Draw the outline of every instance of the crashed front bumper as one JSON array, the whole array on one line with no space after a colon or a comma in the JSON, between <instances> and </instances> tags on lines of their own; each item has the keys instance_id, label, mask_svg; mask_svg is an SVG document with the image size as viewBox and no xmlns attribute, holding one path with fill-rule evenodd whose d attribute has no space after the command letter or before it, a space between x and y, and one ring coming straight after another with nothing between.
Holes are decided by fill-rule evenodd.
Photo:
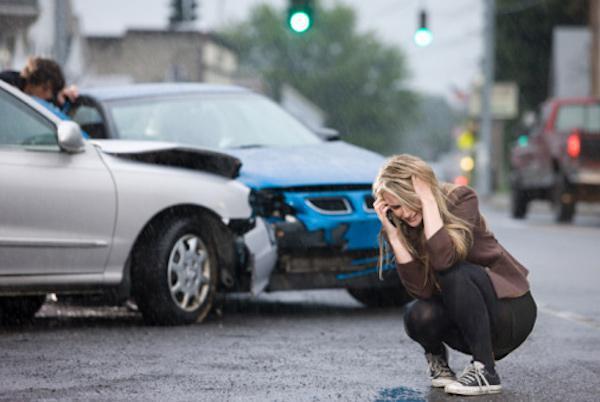
<instances>
[{"instance_id":1,"label":"crashed front bumper","mask_svg":"<svg viewBox=\"0 0 600 402\"><path fill-rule=\"evenodd\" d=\"M328 234L324 230L308 231L301 222L276 222L274 226L278 247L278 263L271 277L268 290L278 290L361 287L392 287L400 284L393 266L384 266L384 281L380 280L377 274L377 269L379 251L377 247L359 250L347 250L349 225L341 225L332 229Z\"/></svg>"}]
</instances>

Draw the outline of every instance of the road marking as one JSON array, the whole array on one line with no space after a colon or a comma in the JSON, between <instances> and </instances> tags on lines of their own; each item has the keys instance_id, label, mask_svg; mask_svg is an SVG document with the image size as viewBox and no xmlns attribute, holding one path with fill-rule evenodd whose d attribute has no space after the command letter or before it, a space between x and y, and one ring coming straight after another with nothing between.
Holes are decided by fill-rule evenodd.
<instances>
[{"instance_id":1,"label":"road marking","mask_svg":"<svg viewBox=\"0 0 600 402\"><path fill-rule=\"evenodd\" d=\"M558 310L547 306L539 306L538 309L543 312L563 319L591 326L595 328L600 329L600 321L596 320L592 318L575 313L571 312Z\"/></svg>"}]
</instances>

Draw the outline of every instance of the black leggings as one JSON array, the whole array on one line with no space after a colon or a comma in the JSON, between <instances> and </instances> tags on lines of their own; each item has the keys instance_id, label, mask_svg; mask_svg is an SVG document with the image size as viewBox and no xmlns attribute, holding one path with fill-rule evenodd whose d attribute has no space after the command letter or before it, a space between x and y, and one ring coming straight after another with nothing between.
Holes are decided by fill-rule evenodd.
<instances>
[{"instance_id":1,"label":"black leggings","mask_svg":"<svg viewBox=\"0 0 600 402\"><path fill-rule=\"evenodd\" d=\"M537 312L535 302L529 292L518 298L498 299L488 275L482 267L465 262L460 262L451 268L436 275L442 289L441 295L425 300L417 300L408 306L404 316L404 320L406 331L410 338L421 344L427 353L441 354L445 351L443 342L454 349L473 356L473 360L482 362L489 370L494 370L494 360L500 360L519 346L527 337L533 328Z\"/></svg>"}]
</instances>

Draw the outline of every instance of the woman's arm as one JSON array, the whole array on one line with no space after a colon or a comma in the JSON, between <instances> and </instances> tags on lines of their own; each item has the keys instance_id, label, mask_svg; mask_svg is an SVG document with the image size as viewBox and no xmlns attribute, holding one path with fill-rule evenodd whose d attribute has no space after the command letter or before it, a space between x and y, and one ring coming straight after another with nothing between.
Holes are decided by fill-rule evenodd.
<instances>
[{"instance_id":1,"label":"woman's arm","mask_svg":"<svg viewBox=\"0 0 600 402\"><path fill-rule=\"evenodd\" d=\"M415 192L420 191L420 195L423 205L423 222L427 239L426 246L429 257L429 262L432 268L437 271L442 271L451 267L459 260L455 247L442 220L437 203L433 206L429 197L433 198L431 190L423 189L423 186L428 187L425 183L416 184ZM474 191L467 187L459 187L452 194L448 202L448 210L474 228L480 223L480 216L477 197Z\"/></svg>"},{"instance_id":2,"label":"woman's arm","mask_svg":"<svg viewBox=\"0 0 600 402\"><path fill-rule=\"evenodd\" d=\"M425 270L421 262L414 259L400 238L396 227L390 221L387 217L387 213L389 206L381 199L377 199L374 203L374 208L380 220L388 243L392 249L396 259L396 268L401 281L408 292L418 298L430 298L433 292L433 287L427 279Z\"/></svg>"},{"instance_id":3,"label":"woman's arm","mask_svg":"<svg viewBox=\"0 0 600 402\"><path fill-rule=\"evenodd\" d=\"M387 217L388 212L390 208L384 200L379 197L374 203L374 208L378 217L381 222L383 230L396 258L396 262L403 264L412 261L413 259L408 250L400 239L397 233L397 229Z\"/></svg>"}]
</instances>

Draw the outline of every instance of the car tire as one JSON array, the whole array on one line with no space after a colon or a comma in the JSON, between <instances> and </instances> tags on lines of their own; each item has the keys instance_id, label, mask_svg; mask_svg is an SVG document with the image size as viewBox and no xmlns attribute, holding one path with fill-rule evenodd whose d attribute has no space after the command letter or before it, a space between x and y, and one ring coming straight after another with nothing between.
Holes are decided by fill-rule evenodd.
<instances>
[{"instance_id":1,"label":"car tire","mask_svg":"<svg viewBox=\"0 0 600 402\"><path fill-rule=\"evenodd\" d=\"M552 206L554 213L554 218L557 223L568 223L572 221L574 217L576 204L572 189L567 180L563 175L557 175L554 181L554 184L552 192Z\"/></svg>"},{"instance_id":2,"label":"car tire","mask_svg":"<svg viewBox=\"0 0 600 402\"><path fill-rule=\"evenodd\" d=\"M528 205L530 200L525 190L524 191L519 183L515 182L512 186L511 191L511 214L512 218L517 219L524 219L527 213Z\"/></svg>"},{"instance_id":3,"label":"car tire","mask_svg":"<svg viewBox=\"0 0 600 402\"><path fill-rule=\"evenodd\" d=\"M21 324L32 320L35 315L41 308L45 301L45 296L24 296L20 297L0 297L0 321L4 324Z\"/></svg>"},{"instance_id":4,"label":"car tire","mask_svg":"<svg viewBox=\"0 0 600 402\"><path fill-rule=\"evenodd\" d=\"M393 288L349 288L347 289L350 295L358 301L369 307L385 307L402 306L409 302L412 298L403 287L395 287Z\"/></svg>"},{"instance_id":5,"label":"car tire","mask_svg":"<svg viewBox=\"0 0 600 402\"><path fill-rule=\"evenodd\" d=\"M210 311L216 291L218 271L215 250L211 234L215 224L209 219L200 219L196 217L180 217L164 221L159 225L151 225L134 254L132 269L132 293L145 322L152 325L181 325L202 321Z\"/></svg>"}]
</instances>

